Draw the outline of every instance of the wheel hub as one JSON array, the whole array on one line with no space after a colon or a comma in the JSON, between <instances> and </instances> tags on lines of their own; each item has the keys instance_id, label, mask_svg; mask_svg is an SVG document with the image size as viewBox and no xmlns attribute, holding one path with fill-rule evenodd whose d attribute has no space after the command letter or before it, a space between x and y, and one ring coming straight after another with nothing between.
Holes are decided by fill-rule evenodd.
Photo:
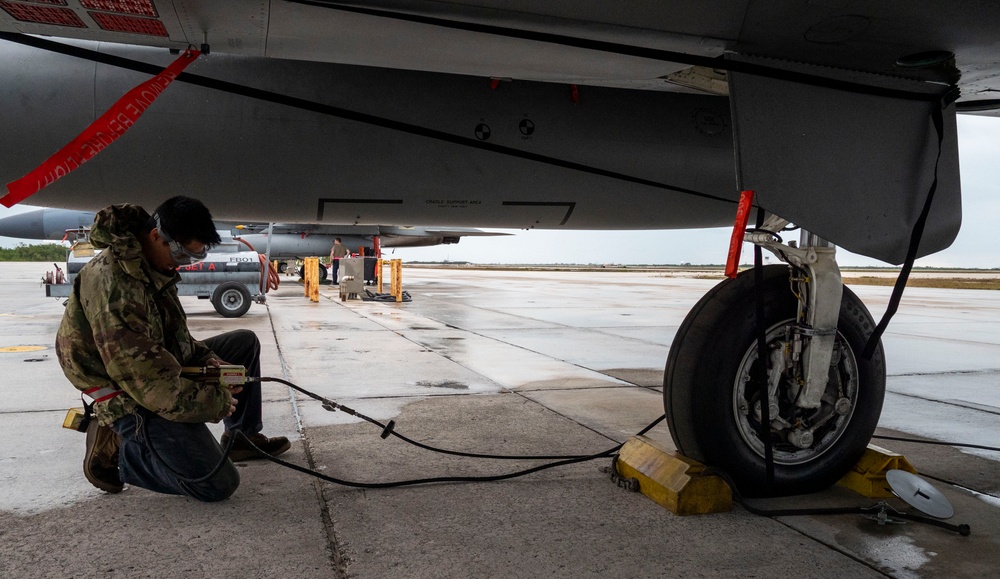
<instances>
[{"instance_id":1,"label":"wheel hub","mask_svg":"<svg viewBox=\"0 0 1000 579\"><path fill-rule=\"evenodd\" d=\"M234 291L229 291L224 294L223 299L224 303L231 308L237 307L242 304L242 296L238 292Z\"/></svg>"},{"instance_id":2,"label":"wheel hub","mask_svg":"<svg viewBox=\"0 0 1000 579\"><path fill-rule=\"evenodd\" d=\"M830 366L830 376L819 408L801 408L795 404L804 382L801 360L794 355L800 350L801 336L794 320L787 320L771 327L766 334L767 346L770 353L767 360L768 404L770 423L768 428L775 463L789 465L802 464L815 459L834 446L849 424L855 407L858 394L858 370L856 360L844 337L838 333ZM740 364L733 390L733 411L739 433L745 444L761 457L765 456L765 445L760 437L761 405L760 387L754 380L758 363L758 352L755 340L747 350Z\"/></svg>"}]
</instances>

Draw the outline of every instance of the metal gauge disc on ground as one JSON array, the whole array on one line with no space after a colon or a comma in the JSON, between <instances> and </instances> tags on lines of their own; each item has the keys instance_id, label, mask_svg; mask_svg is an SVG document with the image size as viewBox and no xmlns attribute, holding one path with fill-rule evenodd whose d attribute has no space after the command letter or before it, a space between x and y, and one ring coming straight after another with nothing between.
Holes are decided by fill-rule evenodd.
<instances>
[{"instance_id":1,"label":"metal gauge disc on ground","mask_svg":"<svg viewBox=\"0 0 1000 579\"><path fill-rule=\"evenodd\" d=\"M920 477L904 470L893 469L886 472L886 479L892 490L898 497L919 510L933 517L945 519L953 516L954 510L947 498L928 482Z\"/></svg>"}]
</instances>

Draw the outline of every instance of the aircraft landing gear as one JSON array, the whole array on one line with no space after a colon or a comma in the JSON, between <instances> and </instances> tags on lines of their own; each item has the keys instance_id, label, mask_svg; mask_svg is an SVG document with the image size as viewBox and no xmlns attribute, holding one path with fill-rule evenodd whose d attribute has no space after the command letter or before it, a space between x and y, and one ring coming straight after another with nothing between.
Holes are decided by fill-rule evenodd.
<instances>
[{"instance_id":1,"label":"aircraft landing gear","mask_svg":"<svg viewBox=\"0 0 1000 579\"><path fill-rule=\"evenodd\" d=\"M318 266L319 283L325 283L328 277L328 271L326 266L320 263ZM298 274L300 279L304 278L305 270L304 264L298 268Z\"/></svg>"},{"instance_id":2,"label":"aircraft landing gear","mask_svg":"<svg viewBox=\"0 0 1000 579\"><path fill-rule=\"evenodd\" d=\"M875 323L863 303L842 283L832 254L770 243L770 249L794 265L765 266L763 288L767 350L767 402L762 401L755 367L762 363L758 356L754 277L752 269L719 284L698 302L681 325L669 352L664 380L664 402L671 435L680 453L728 472L745 496L802 494L825 488L838 480L857 462L870 440L881 411L885 385L884 353L880 344L870 361L860 356ZM768 404L774 471L773 485L766 484L765 445L761 437L762 403Z\"/></svg>"}]
</instances>

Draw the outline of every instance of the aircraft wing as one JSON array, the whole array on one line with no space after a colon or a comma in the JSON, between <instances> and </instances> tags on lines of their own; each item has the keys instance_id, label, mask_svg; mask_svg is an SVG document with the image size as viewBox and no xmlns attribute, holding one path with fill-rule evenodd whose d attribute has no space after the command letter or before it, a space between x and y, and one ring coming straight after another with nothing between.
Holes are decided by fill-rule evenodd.
<instances>
[{"instance_id":1,"label":"aircraft wing","mask_svg":"<svg viewBox=\"0 0 1000 579\"><path fill-rule=\"evenodd\" d=\"M68 141L119 96L173 59L163 48L203 47L209 54L196 61L124 137L85 166L38 193L31 203L71 208L127 200L150 204L182 190L205 200L221 218L368 226L387 223L516 228L651 229L722 226L731 222L740 189L755 189L758 206L854 252L900 263L920 223L919 256L943 249L956 237L961 218L955 112L997 113L1000 107L995 31L1000 29L1000 5L937 0L879 3L784 0L623 2L569 1L502 3L489 0L441 2L405 0L342 3L319 0L209 1L11 0L0 3L0 38L7 41L0 65L0 99L11 113L2 122L3 134L32 135L29 143L11 139L0 152L4 182L23 175ZM74 39L67 49L25 34Z\"/></svg>"},{"instance_id":2,"label":"aircraft wing","mask_svg":"<svg viewBox=\"0 0 1000 579\"><path fill-rule=\"evenodd\" d=\"M253 234L264 234L270 232L275 235L297 235L302 237L317 236L327 237L342 236L354 238L379 236L384 247L421 246L457 243L462 237L473 236L504 236L508 233L486 231L475 228L454 227L450 228L413 226L362 226L358 225L352 226L302 223L298 224L280 223L271 224L253 223L234 223L226 222L225 227L240 235ZM0 234L2 234L2 220L0 220Z\"/></svg>"},{"instance_id":3,"label":"aircraft wing","mask_svg":"<svg viewBox=\"0 0 1000 579\"><path fill-rule=\"evenodd\" d=\"M475 236L479 237L496 236L504 236L511 235L510 233L489 231L475 228L451 227L452 228L432 227L388 226L382 226L380 229L380 235L389 235L401 237L411 236L414 237L426 237L430 236L443 237L454 237Z\"/></svg>"},{"instance_id":4,"label":"aircraft wing","mask_svg":"<svg viewBox=\"0 0 1000 579\"><path fill-rule=\"evenodd\" d=\"M313 235L337 235L370 236L379 235L380 226L362 226L350 227L311 223L272 223L237 221L216 222L219 228L232 229L235 234L264 234L270 230L273 234L308 236Z\"/></svg>"},{"instance_id":5,"label":"aircraft wing","mask_svg":"<svg viewBox=\"0 0 1000 579\"><path fill-rule=\"evenodd\" d=\"M298 224L278 223L271 227L271 254L278 260L313 255L327 255L335 237L341 237L349 247L373 248L373 237L379 236L383 247L418 247L457 243L465 236L504 236L509 234L470 228L430 228L415 226L397 226L349 227L318 224ZM51 208L39 208L0 218L0 236L24 239L75 240L78 230L89 229L94 219L94 212ZM231 231L249 242L256 249L263 251L268 247L268 224L216 222L217 229Z\"/></svg>"}]
</instances>

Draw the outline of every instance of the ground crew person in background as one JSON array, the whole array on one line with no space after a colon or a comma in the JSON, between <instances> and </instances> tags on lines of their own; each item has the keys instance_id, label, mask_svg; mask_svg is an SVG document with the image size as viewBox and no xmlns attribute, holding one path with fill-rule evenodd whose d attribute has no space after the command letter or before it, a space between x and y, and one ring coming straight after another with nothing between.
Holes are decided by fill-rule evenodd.
<instances>
[{"instance_id":1,"label":"ground crew person in background","mask_svg":"<svg viewBox=\"0 0 1000 579\"><path fill-rule=\"evenodd\" d=\"M340 259L349 255L349 251L346 246L342 245L342 241L341 238L337 237L331 250L330 259L332 274L332 283L337 286L339 282L338 276L339 266L339 261Z\"/></svg>"},{"instance_id":2,"label":"ground crew person in background","mask_svg":"<svg viewBox=\"0 0 1000 579\"><path fill-rule=\"evenodd\" d=\"M230 332L200 342L191 337L175 286L180 278L175 267L203 260L211 246L221 242L208 210L200 201L178 195L161 204L152 216L136 205L111 205L97 214L89 239L101 253L84 266L77 276L56 339L56 353L64 373L74 386L93 397L96 418L88 425L84 472L90 482L106 492L117 493L127 483L162 493L187 495L206 502L227 499L239 485L238 469L229 461L209 480L193 483L179 479L204 477L223 458L223 450L205 423L225 420L224 445L233 431L240 431L258 447L274 456L291 448L286 437L268 438L262 434L260 382L232 388L190 381L180 377L181 367L235 364L246 366L248 376L260 376L259 340L249 329ZM243 460L257 456L243 438L238 438L229 459Z\"/></svg>"}]
</instances>

